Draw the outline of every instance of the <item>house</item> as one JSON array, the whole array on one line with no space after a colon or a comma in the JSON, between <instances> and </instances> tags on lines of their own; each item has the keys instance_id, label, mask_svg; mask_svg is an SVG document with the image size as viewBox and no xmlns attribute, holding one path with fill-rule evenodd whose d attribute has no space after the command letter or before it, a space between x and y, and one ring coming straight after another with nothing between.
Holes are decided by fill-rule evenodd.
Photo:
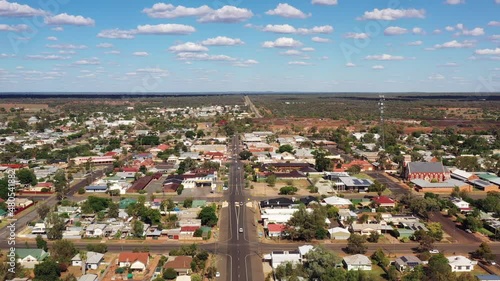
<instances>
[{"instance_id":1,"label":"house","mask_svg":"<svg viewBox=\"0 0 500 281\"><path fill-rule=\"evenodd\" d=\"M403 172L403 178L408 181L416 179L420 179L428 181L434 180L438 182L442 182L450 178L450 172L445 168L441 162L410 162L404 167Z\"/></svg>"},{"instance_id":2,"label":"house","mask_svg":"<svg viewBox=\"0 0 500 281\"><path fill-rule=\"evenodd\" d=\"M401 272L402 272L408 269L411 270L417 266L423 264L423 262L417 257L413 255L405 255L407 256L402 256L396 259L395 261L395 265L397 269Z\"/></svg>"},{"instance_id":3,"label":"house","mask_svg":"<svg viewBox=\"0 0 500 281\"><path fill-rule=\"evenodd\" d=\"M470 181L475 180L480 178L476 175L459 169L456 169L451 172L451 178L452 178L463 181Z\"/></svg>"},{"instance_id":4,"label":"house","mask_svg":"<svg viewBox=\"0 0 500 281\"><path fill-rule=\"evenodd\" d=\"M476 275L476 277L477 277L479 281L500 281L500 276L496 275Z\"/></svg>"},{"instance_id":5,"label":"house","mask_svg":"<svg viewBox=\"0 0 500 281\"><path fill-rule=\"evenodd\" d=\"M343 258L343 263L345 266L347 270L366 270L368 271L372 270L372 263L370 259L366 256L361 254L357 254L355 255L347 256Z\"/></svg>"},{"instance_id":6,"label":"house","mask_svg":"<svg viewBox=\"0 0 500 281\"><path fill-rule=\"evenodd\" d=\"M348 229L347 229L340 227L329 228L328 231L329 235L332 240L347 240L350 236L351 234Z\"/></svg>"},{"instance_id":7,"label":"house","mask_svg":"<svg viewBox=\"0 0 500 281\"><path fill-rule=\"evenodd\" d=\"M90 226L89 224L85 230L85 236L88 237L102 237L104 234L105 229L107 225L105 224L91 224Z\"/></svg>"},{"instance_id":8,"label":"house","mask_svg":"<svg viewBox=\"0 0 500 281\"><path fill-rule=\"evenodd\" d=\"M98 279L98 275L94 274L87 274L83 275L76 280L80 281L97 281Z\"/></svg>"},{"instance_id":9,"label":"house","mask_svg":"<svg viewBox=\"0 0 500 281\"><path fill-rule=\"evenodd\" d=\"M197 226L182 226L180 230L180 234L186 236L190 236L192 237L196 231L197 230L201 227Z\"/></svg>"},{"instance_id":10,"label":"house","mask_svg":"<svg viewBox=\"0 0 500 281\"><path fill-rule=\"evenodd\" d=\"M164 269L171 268L175 270L179 276L188 275L192 273L191 267L192 257L188 256L175 256L174 259L167 261L164 266Z\"/></svg>"},{"instance_id":11,"label":"house","mask_svg":"<svg viewBox=\"0 0 500 281\"><path fill-rule=\"evenodd\" d=\"M104 254L99 253L90 251L86 253L86 260L85 264L87 269L97 269L102 261L103 261ZM83 264L83 261L80 256L80 253L79 253L73 257L71 261L72 261L72 266L80 266L80 268Z\"/></svg>"},{"instance_id":12,"label":"house","mask_svg":"<svg viewBox=\"0 0 500 281\"><path fill-rule=\"evenodd\" d=\"M88 193L103 193L107 192L108 188L106 185L90 185L85 187L85 191Z\"/></svg>"},{"instance_id":13,"label":"house","mask_svg":"<svg viewBox=\"0 0 500 281\"><path fill-rule=\"evenodd\" d=\"M464 191L471 192L473 187L469 184L455 179L448 179L442 182L432 182L422 179L412 179L411 182L415 187L418 192L422 192L445 193L450 193L454 191L457 186L460 191Z\"/></svg>"},{"instance_id":14,"label":"house","mask_svg":"<svg viewBox=\"0 0 500 281\"><path fill-rule=\"evenodd\" d=\"M118 266L121 267L130 267L131 270L144 271L149 263L149 254L143 252L139 253L129 252L122 252L119 254L118 261Z\"/></svg>"},{"instance_id":15,"label":"house","mask_svg":"<svg viewBox=\"0 0 500 281\"><path fill-rule=\"evenodd\" d=\"M324 198L322 201L323 204L321 205L327 205L334 206L340 209L344 208L344 209L349 207L353 203L348 199L343 198L336 196L332 196L330 197Z\"/></svg>"},{"instance_id":16,"label":"house","mask_svg":"<svg viewBox=\"0 0 500 281\"><path fill-rule=\"evenodd\" d=\"M353 223L351 226L351 231L358 234L363 235L367 235L367 236L371 234L371 232L376 232L379 234L385 233L393 230L393 228L384 221L382 221L378 223Z\"/></svg>"},{"instance_id":17,"label":"house","mask_svg":"<svg viewBox=\"0 0 500 281\"><path fill-rule=\"evenodd\" d=\"M286 263L301 263L301 256L299 251L298 250L295 250L291 251L273 251L269 256L265 256L265 260L267 258L271 260L271 265L273 269L275 269L280 265Z\"/></svg>"},{"instance_id":18,"label":"house","mask_svg":"<svg viewBox=\"0 0 500 281\"><path fill-rule=\"evenodd\" d=\"M21 249L17 248L15 252L16 252L17 260L23 267L28 268L34 268L34 266L44 261L49 255L50 254L42 249Z\"/></svg>"},{"instance_id":19,"label":"house","mask_svg":"<svg viewBox=\"0 0 500 281\"><path fill-rule=\"evenodd\" d=\"M339 191L346 191L363 192L367 192L369 188L374 183L370 180L366 179L360 179L353 177L348 176L350 177L339 177L338 180L341 181L337 185Z\"/></svg>"},{"instance_id":20,"label":"house","mask_svg":"<svg viewBox=\"0 0 500 281\"><path fill-rule=\"evenodd\" d=\"M373 201L375 205L379 207L392 208L394 208L396 204L395 200L386 196L378 196L373 198L372 199L372 203Z\"/></svg>"},{"instance_id":21,"label":"house","mask_svg":"<svg viewBox=\"0 0 500 281\"><path fill-rule=\"evenodd\" d=\"M268 232L268 236L271 237L281 237L286 229L286 226L282 224L268 224L267 226Z\"/></svg>"},{"instance_id":22,"label":"house","mask_svg":"<svg viewBox=\"0 0 500 281\"><path fill-rule=\"evenodd\" d=\"M340 209L338 212L338 217L339 221L346 221L350 219L357 219L357 214L352 211L348 209Z\"/></svg>"},{"instance_id":23,"label":"house","mask_svg":"<svg viewBox=\"0 0 500 281\"><path fill-rule=\"evenodd\" d=\"M462 212L471 212L472 210L469 203L465 201L460 198L450 198L450 201Z\"/></svg>"},{"instance_id":24,"label":"house","mask_svg":"<svg viewBox=\"0 0 500 281\"><path fill-rule=\"evenodd\" d=\"M470 272L474 270L474 266L477 265L477 261L473 261L463 256L449 256L447 258L449 262L452 272Z\"/></svg>"},{"instance_id":25,"label":"house","mask_svg":"<svg viewBox=\"0 0 500 281\"><path fill-rule=\"evenodd\" d=\"M289 198L283 198L285 197L281 198L277 198L265 200L261 201L260 204L261 209L266 208L289 208L293 205L295 204L293 200Z\"/></svg>"}]
</instances>

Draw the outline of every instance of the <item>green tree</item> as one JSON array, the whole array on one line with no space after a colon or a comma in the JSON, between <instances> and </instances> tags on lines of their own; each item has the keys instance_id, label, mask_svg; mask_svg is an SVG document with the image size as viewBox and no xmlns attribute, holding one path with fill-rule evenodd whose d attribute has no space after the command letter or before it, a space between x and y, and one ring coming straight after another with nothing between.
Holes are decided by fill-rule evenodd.
<instances>
[{"instance_id":1,"label":"green tree","mask_svg":"<svg viewBox=\"0 0 500 281\"><path fill-rule=\"evenodd\" d=\"M395 266L390 266L388 270L387 271L387 279L390 281L397 281L401 280L400 278L400 274L398 270L397 270Z\"/></svg>"},{"instance_id":2,"label":"green tree","mask_svg":"<svg viewBox=\"0 0 500 281\"><path fill-rule=\"evenodd\" d=\"M251 158L253 154L251 154L253 153L247 150L244 150L239 153L239 156L242 161L243 160L247 160Z\"/></svg>"},{"instance_id":3,"label":"green tree","mask_svg":"<svg viewBox=\"0 0 500 281\"><path fill-rule=\"evenodd\" d=\"M51 253L51 257L56 261L60 263L70 264L71 260L78 252L74 245L71 241L64 239L61 240L55 241L52 245L50 253Z\"/></svg>"},{"instance_id":4,"label":"green tree","mask_svg":"<svg viewBox=\"0 0 500 281\"><path fill-rule=\"evenodd\" d=\"M478 162L478 158L473 156L460 156L455 159L455 165L457 168L471 172L475 172L480 170L480 166Z\"/></svg>"},{"instance_id":5,"label":"green tree","mask_svg":"<svg viewBox=\"0 0 500 281\"><path fill-rule=\"evenodd\" d=\"M279 194L282 195L294 195L298 190L298 188L293 186L285 186L281 188Z\"/></svg>"},{"instance_id":6,"label":"green tree","mask_svg":"<svg viewBox=\"0 0 500 281\"><path fill-rule=\"evenodd\" d=\"M201 277L199 274L192 274L191 277L191 281L203 281L202 275Z\"/></svg>"},{"instance_id":7,"label":"green tree","mask_svg":"<svg viewBox=\"0 0 500 281\"><path fill-rule=\"evenodd\" d=\"M330 171L331 169L331 160L325 157L329 154L327 151L323 150L317 150L313 152L313 153L315 161L315 169L319 171L320 172L326 171Z\"/></svg>"},{"instance_id":8,"label":"green tree","mask_svg":"<svg viewBox=\"0 0 500 281\"><path fill-rule=\"evenodd\" d=\"M276 176L273 174L272 174L268 176L267 175L266 182L269 185L267 186L273 187L275 186L276 180Z\"/></svg>"},{"instance_id":9,"label":"green tree","mask_svg":"<svg viewBox=\"0 0 500 281\"><path fill-rule=\"evenodd\" d=\"M35 265L34 272L35 276L34 281L50 281L59 280L59 278L61 274L60 268L58 263L51 258L48 259L39 264Z\"/></svg>"},{"instance_id":10,"label":"green tree","mask_svg":"<svg viewBox=\"0 0 500 281\"><path fill-rule=\"evenodd\" d=\"M104 254L105 253L108 251L108 248L106 244L99 243L97 244L87 244L86 248L88 252L89 251L96 252Z\"/></svg>"},{"instance_id":11,"label":"green tree","mask_svg":"<svg viewBox=\"0 0 500 281\"><path fill-rule=\"evenodd\" d=\"M65 231L65 223L64 219L60 217L57 213L52 213L47 216L46 222L49 227L47 227L47 231L46 235L49 240L58 240L62 239L63 235L62 236L64 229Z\"/></svg>"},{"instance_id":12,"label":"green tree","mask_svg":"<svg viewBox=\"0 0 500 281\"><path fill-rule=\"evenodd\" d=\"M425 280L426 275L425 274L424 269L422 265L417 265L413 270L406 274L402 277L402 281L420 281Z\"/></svg>"},{"instance_id":13,"label":"green tree","mask_svg":"<svg viewBox=\"0 0 500 281\"><path fill-rule=\"evenodd\" d=\"M113 218L118 218L119 212L119 205L118 203L110 202L108 206L108 217Z\"/></svg>"},{"instance_id":14,"label":"green tree","mask_svg":"<svg viewBox=\"0 0 500 281\"><path fill-rule=\"evenodd\" d=\"M183 202L183 207L186 208L190 208L192 207L193 199L192 197L188 197L190 198L186 198Z\"/></svg>"},{"instance_id":15,"label":"green tree","mask_svg":"<svg viewBox=\"0 0 500 281\"><path fill-rule=\"evenodd\" d=\"M138 220L135 220L132 227L133 233L135 237L142 237L144 232L144 223Z\"/></svg>"},{"instance_id":16,"label":"green tree","mask_svg":"<svg viewBox=\"0 0 500 281\"><path fill-rule=\"evenodd\" d=\"M464 226L474 232L477 232L482 226L482 222L479 217L474 216L472 215L468 215L464 221Z\"/></svg>"},{"instance_id":17,"label":"green tree","mask_svg":"<svg viewBox=\"0 0 500 281\"><path fill-rule=\"evenodd\" d=\"M479 247L473 254L474 257L479 259L490 260L494 260L496 257L497 256L493 253L489 244L485 242L482 242Z\"/></svg>"},{"instance_id":18,"label":"green tree","mask_svg":"<svg viewBox=\"0 0 500 281\"><path fill-rule=\"evenodd\" d=\"M287 152L293 154L294 154L294 150L292 145L288 144L284 144L286 145L281 145L278 150L279 153L282 153Z\"/></svg>"},{"instance_id":19,"label":"green tree","mask_svg":"<svg viewBox=\"0 0 500 281\"><path fill-rule=\"evenodd\" d=\"M326 212L324 208L314 208L310 214L302 204L295 213L291 217L287 224L288 227L287 232L289 232L289 238L293 240L310 241L314 238L323 239L325 234L324 230L325 226Z\"/></svg>"},{"instance_id":20,"label":"green tree","mask_svg":"<svg viewBox=\"0 0 500 281\"><path fill-rule=\"evenodd\" d=\"M177 271L176 273L175 269L171 268L167 268L163 273L163 278L167 280L172 280L177 278Z\"/></svg>"},{"instance_id":21,"label":"green tree","mask_svg":"<svg viewBox=\"0 0 500 281\"><path fill-rule=\"evenodd\" d=\"M33 170L28 169L26 168L22 168L24 169L19 169L16 173L17 178L21 184L30 184L33 186L37 184L37 179L33 171Z\"/></svg>"},{"instance_id":22,"label":"green tree","mask_svg":"<svg viewBox=\"0 0 500 281\"><path fill-rule=\"evenodd\" d=\"M385 268L389 265L390 261L385 254L382 249L378 249L372 254L371 258L380 266L384 268Z\"/></svg>"},{"instance_id":23,"label":"green tree","mask_svg":"<svg viewBox=\"0 0 500 281\"><path fill-rule=\"evenodd\" d=\"M38 250L39 249L43 249L45 251L49 250L48 249L47 242L43 239L41 235L37 235L36 238L36 242Z\"/></svg>"},{"instance_id":24,"label":"green tree","mask_svg":"<svg viewBox=\"0 0 500 281\"><path fill-rule=\"evenodd\" d=\"M346 172L348 172L350 174L359 174L361 171L361 166L359 165L353 165L347 169Z\"/></svg>"},{"instance_id":25,"label":"green tree","mask_svg":"<svg viewBox=\"0 0 500 281\"><path fill-rule=\"evenodd\" d=\"M455 276L451 269L449 265L448 259L442 254L438 254L431 257L429 261L426 276L427 274L427 280L438 281L443 281L454 280Z\"/></svg>"},{"instance_id":26,"label":"green tree","mask_svg":"<svg viewBox=\"0 0 500 281\"><path fill-rule=\"evenodd\" d=\"M54 187L56 192L65 193L64 191L65 191L67 184L67 180L65 171L61 169L59 169L54 176Z\"/></svg>"},{"instance_id":27,"label":"green tree","mask_svg":"<svg viewBox=\"0 0 500 281\"><path fill-rule=\"evenodd\" d=\"M376 231L372 231L367 239L368 241L369 242L374 243L378 243L379 237L380 239L380 234Z\"/></svg>"},{"instance_id":28,"label":"green tree","mask_svg":"<svg viewBox=\"0 0 500 281\"><path fill-rule=\"evenodd\" d=\"M337 264L341 263L341 259L339 256L320 245L315 247L307 253L306 258L304 265L304 269L311 280L315 280L316 279L321 280L322 276L329 271L335 268Z\"/></svg>"},{"instance_id":29,"label":"green tree","mask_svg":"<svg viewBox=\"0 0 500 281\"><path fill-rule=\"evenodd\" d=\"M50 211L50 207L48 205L44 204L41 205L37 207L37 212L40 218L40 219L44 220L47 215Z\"/></svg>"},{"instance_id":30,"label":"green tree","mask_svg":"<svg viewBox=\"0 0 500 281\"><path fill-rule=\"evenodd\" d=\"M217 224L218 220L217 216L215 212L215 208L211 206L205 206L207 207L203 207L198 216L198 219L202 219L201 220L202 225L205 225L211 227L215 226Z\"/></svg>"},{"instance_id":31,"label":"green tree","mask_svg":"<svg viewBox=\"0 0 500 281\"><path fill-rule=\"evenodd\" d=\"M443 238L443 234L442 225L438 222L434 222L432 223L428 223L427 226L428 230L428 235L432 237L435 241L441 241Z\"/></svg>"},{"instance_id":32,"label":"green tree","mask_svg":"<svg viewBox=\"0 0 500 281\"><path fill-rule=\"evenodd\" d=\"M366 239L364 236L353 233L348 239L348 243L347 245L346 252L352 254L363 254L367 251L367 246L365 245L366 241Z\"/></svg>"}]
</instances>

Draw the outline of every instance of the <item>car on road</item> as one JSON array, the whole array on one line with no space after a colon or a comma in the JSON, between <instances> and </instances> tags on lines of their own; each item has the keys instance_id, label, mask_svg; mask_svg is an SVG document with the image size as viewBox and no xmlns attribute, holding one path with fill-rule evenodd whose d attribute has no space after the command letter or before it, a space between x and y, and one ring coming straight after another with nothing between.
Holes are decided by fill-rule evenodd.
<instances>
[{"instance_id":1,"label":"car on road","mask_svg":"<svg viewBox=\"0 0 500 281\"><path fill-rule=\"evenodd\" d=\"M434 254L439 254L439 250L435 249L433 249L429 251L429 253Z\"/></svg>"},{"instance_id":2,"label":"car on road","mask_svg":"<svg viewBox=\"0 0 500 281\"><path fill-rule=\"evenodd\" d=\"M466 229L465 231L470 234L474 233L469 229Z\"/></svg>"},{"instance_id":3,"label":"car on road","mask_svg":"<svg viewBox=\"0 0 500 281\"><path fill-rule=\"evenodd\" d=\"M243 233L243 228L239 228L239 232L242 233Z\"/></svg>"},{"instance_id":4,"label":"car on road","mask_svg":"<svg viewBox=\"0 0 500 281\"><path fill-rule=\"evenodd\" d=\"M216 272L215 277L220 277L221 276L220 272Z\"/></svg>"},{"instance_id":5,"label":"car on road","mask_svg":"<svg viewBox=\"0 0 500 281\"><path fill-rule=\"evenodd\" d=\"M240 167L236 168L239 170L242 168Z\"/></svg>"},{"instance_id":6,"label":"car on road","mask_svg":"<svg viewBox=\"0 0 500 281\"><path fill-rule=\"evenodd\" d=\"M243 202L240 202L239 205L242 206L243 206Z\"/></svg>"},{"instance_id":7,"label":"car on road","mask_svg":"<svg viewBox=\"0 0 500 281\"><path fill-rule=\"evenodd\" d=\"M496 261L494 260L487 260L487 264L488 263L491 265L496 265Z\"/></svg>"}]
</instances>

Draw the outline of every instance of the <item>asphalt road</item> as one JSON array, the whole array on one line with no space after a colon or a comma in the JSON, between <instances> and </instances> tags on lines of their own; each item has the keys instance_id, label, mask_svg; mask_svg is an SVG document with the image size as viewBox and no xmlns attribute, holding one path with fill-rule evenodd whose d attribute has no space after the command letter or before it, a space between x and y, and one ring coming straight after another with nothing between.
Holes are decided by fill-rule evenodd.
<instances>
[{"instance_id":1,"label":"asphalt road","mask_svg":"<svg viewBox=\"0 0 500 281\"><path fill-rule=\"evenodd\" d=\"M378 181L387 187L392 193L395 197L399 197L410 192L409 190L398 183L393 181L391 178L392 177L388 175L383 171L367 171L366 174Z\"/></svg>"}]
</instances>

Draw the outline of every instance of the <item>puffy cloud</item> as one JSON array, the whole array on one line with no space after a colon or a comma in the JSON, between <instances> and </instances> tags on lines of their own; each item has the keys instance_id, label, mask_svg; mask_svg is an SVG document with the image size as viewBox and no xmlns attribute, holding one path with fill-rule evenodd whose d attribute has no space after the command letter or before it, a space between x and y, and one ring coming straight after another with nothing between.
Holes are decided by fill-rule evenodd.
<instances>
[{"instance_id":1,"label":"puffy cloud","mask_svg":"<svg viewBox=\"0 0 500 281\"><path fill-rule=\"evenodd\" d=\"M347 62L345 66L348 67L355 67L357 66L353 63L349 62L348 64Z\"/></svg>"},{"instance_id":2,"label":"puffy cloud","mask_svg":"<svg viewBox=\"0 0 500 281\"><path fill-rule=\"evenodd\" d=\"M173 18L193 16L198 18L198 22L222 22L226 23L239 22L247 20L253 16L253 14L250 10L226 5L219 9L215 10L206 5L194 8L190 7L186 7L181 5L175 6L171 4L158 3L149 8L142 9L144 13L153 18Z\"/></svg>"},{"instance_id":3,"label":"puffy cloud","mask_svg":"<svg viewBox=\"0 0 500 281\"><path fill-rule=\"evenodd\" d=\"M301 50L306 52L310 52L315 51L315 49L311 47L304 47L306 48L302 48Z\"/></svg>"},{"instance_id":4,"label":"puffy cloud","mask_svg":"<svg viewBox=\"0 0 500 281\"><path fill-rule=\"evenodd\" d=\"M247 67L258 64L259 62L255 60L251 59L248 60L240 61L233 63L233 66L242 67Z\"/></svg>"},{"instance_id":5,"label":"puffy cloud","mask_svg":"<svg viewBox=\"0 0 500 281\"><path fill-rule=\"evenodd\" d=\"M301 61L291 61L287 63L289 64L287 65L292 65L305 66L310 65L312 64L307 62Z\"/></svg>"},{"instance_id":6,"label":"puffy cloud","mask_svg":"<svg viewBox=\"0 0 500 281\"><path fill-rule=\"evenodd\" d=\"M423 42L419 40L415 41L407 43L408 46L419 46L423 44Z\"/></svg>"},{"instance_id":7,"label":"puffy cloud","mask_svg":"<svg viewBox=\"0 0 500 281\"><path fill-rule=\"evenodd\" d=\"M110 29L106 30L102 30L102 31L98 33L97 37L101 38L118 39L133 39L135 34L135 30L127 30L113 29Z\"/></svg>"},{"instance_id":8,"label":"puffy cloud","mask_svg":"<svg viewBox=\"0 0 500 281\"><path fill-rule=\"evenodd\" d=\"M64 31L64 28L59 26L57 27L52 28L53 31L61 32Z\"/></svg>"},{"instance_id":9,"label":"puffy cloud","mask_svg":"<svg viewBox=\"0 0 500 281\"><path fill-rule=\"evenodd\" d=\"M58 38L53 36L50 36L46 38L47 40L52 41L58 41Z\"/></svg>"},{"instance_id":10,"label":"puffy cloud","mask_svg":"<svg viewBox=\"0 0 500 281\"><path fill-rule=\"evenodd\" d=\"M427 78L430 80L443 80L446 78L441 74L433 74Z\"/></svg>"},{"instance_id":11,"label":"puffy cloud","mask_svg":"<svg viewBox=\"0 0 500 281\"><path fill-rule=\"evenodd\" d=\"M64 13L54 16L50 16L45 18L45 23L49 25L65 25L86 26L93 26L95 25L95 21L93 19L84 17L79 15L77 16L71 15Z\"/></svg>"},{"instance_id":12,"label":"puffy cloud","mask_svg":"<svg viewBox=\"0 0 500 281\"><path fill-rule=\"evenodd\" d=\"M414 27L412 30L413 35L414 34L418 34L421 35L425 34L425 32L422 28L418 27Z\"/></svg>"},{"instance_id":13,"label":"puffy cloud","mask_svg":"<svg viewBox=\"0 0 500 281\"><path fill-rule=\"evenodd\" d=\"M205 53L204 53L182 52L184 53L179 53L176 55L177 59L182 60L191 60L210 61L235 61L236 59L232 57L225 55L210 55L206 53Z\"/></svg>"},{"instance_id":14,"label":"puffy cloud","mask_svg":"<svg viewBox=\"0 0 500 281\"><path fill-rule=\"evenodd\" d=\"M244 8L239 8L232 6L223 6L222 8L213 11L201 17L198 21L204 23L232 23L241 22L249 19L253 17L253 13L249 10Z\"/></svg>"},{"instance_id":15,"label":"puffy cloud","mask_svg":"<svg viewBox=\"0 0 500 281\"><path fill-rule=\"evenodd\" d=\"M269 15L275 15L287 18L297 18L304 19L310 16L311 16L311 14L307 15L303 12L296 8L286 3L279 3L275 9L267 11L266 14Z\"/></svg>"},{"instance_id":16,"label":"puffy cloud","mask_svg":"<svg viewBox=\"0 0 500 281\"><path fill-rule=\"evenodd\" d=\"M42 16L47 14L48 13L44 11L39 9L35 9L27 5L24 5L16 3L11 3L7 1L0 1L0 16L3 17L27 17Z\"/></svg>"},{"instance_id":17,"label":"puffy cloud","mask_svg":"<svg viewBox=\"0 0 500 281\"><path fill-rule=\"evenodd\" d=\"M292 49L293 50L288 50L284 52L282 52L279 54L291 56L295 56L302 55L302 52L298 50Z\"/></svg>"},{"instance_id":18,"label":"puffy cloud","mask_svg":"<svg viewBox=\"0 0 500 281\"><path fill-rule=\"evenodd\" d=\"M336 5L338 4L338 0L312 0L311 3L317 5Z\"/></svg>"},{"instance_id":19,"label":"puffy cloud","mask_svg":"<svg viewBox=\"0 0 500 281\"><path fill-rule=\"evenodd\" d=\"M474 36L480 36L485 34L484 29L482 28L477 27L471 30L464 29L459 35Z\"/></svg>"},{"instance_id":20,"label":"puffy cloud","mask_svg":"<svg viewBox=\"0 0 500 281\"><path fill-rule=\"evenodd\" d=\"M146 74L155 77L166 77L169 75L169 71L162 69L158 67L150 67L148 68L142 68L138 69L134 72L131 72L127 73L127 75L132 76L134 76L138 74Z\"/></svg>"},{"instance_id":21,"label":"puffy cloud","mask_svg":"<svg viewBox=\"0 0 500 281\"><path fill-rule=\"evenodd\" d=\"M191 42L187 42L185 43L172 46L168 49L169 51L178 53L183 52L204 52L208 51L208 48L202 45Z\"/></svg>"},{"instance_id":22,"label":"puffy cloud","mask_svg":"<svg viewBox=\"0 0 500 281\"><path fill-rule=\"evenodd\" d=\"M479 49L475 51L475 54L482 55L500 55L500 48L496 48L494 49Z\"/></svg>"},{"instance_id":23,"label":"puffy cloud","mask_svg":"<svg viewBox=\"0 0 500 281\"><path fill-rule=\"evenodd\" d=\"M399 19L404 18L421 18L419 19L425 18L425 10L421 9L422 10L412 9L393 9L389 8L387 9L375 9L372 11L366 11L363 16L358 18L358 20L386 20L390 21Z\"/></svg>"},{"instance_id":24,"label":"puffy cloud","mask_svg":"<svg viewBox=\"0 0 500 281\"><path fill-rule=\"evenodd\" d=\"M446 25L445 30L450 32L455 30L455 28L451 26L447 26Z\"/></svg>"},{"instance_id":25,"label":"puffy cloud","mask_svg":"<svg viewBox=\"0 0 500 281\"><path fill-rule=\"evenodd\" d=\"M137 28L137 34L189 34L194 32L197 30L193 27L188 25L178 24L160 24L156 25L139 25Z\"/></svg>"},{"instance_id":26,"label":"puffy cloud","mask_svg":"<svg viewBox=\"0 0 500 281\"><path fill-rule=\"evenodd\" d=\"M274 41L267 41L262 44L263 47L268 48L290 48L303 46L301 42L292 38L286 37L282 37L280 38L279 38Z\"/></svg>"},{"instance_id":27,"label":"puffy cloud","mask_svg":"<svg viewBox=\"0 0 500 281\"><path fill-rule=\"evenodd\" d=\"M465 0L446 0L445 3L449 5L451 5L464 4L465 2Z\"/></svg>"},{"instance_id":28,"label":"puffy cloud","mask_svg":"<svg viewBox=\"0 0 500 281\"><path fill-rule=\"evenodd\" d=\"M326 34L330 33L334 31L333 27L329 25L319 26L315 26L311 28L296 28L288 24L276 25L270 25L270 24L261 29L263 30L261 31L268 32L287 34Z\"/></svg>"},{"instance_id":29,"label":"puffy cloud","mask_svg":"<svg viewBox=\"0 0 500 281\"><path fill-rule=\"evenodd\" d=\"M99 65L100 63L99 59L95 57L88 59L79 60L73 63L76 65Z\"/></svg>"},{"instance_id":30,"label":"puffy cloud","mask_svg":"<svg viewBox=\"0 0 500 281\"><path fill-rule=\"evenodd\" d=\"M321 43L326 43L330 42L330 39L321 37L313 37L310 39L314 42Z\"/></svg>"},{"instance_id":31,"label":"puffy cloud","mask_svg":"<svg viewBox=\"0 0 500 281\"><path fill-rule=\"evenodd\" d=\"M500 26L500 21L490 21L488 24L488 26L496 26L496 27Z\"/></svg>"},{"instance_id":32,"label":"puffy cloud","mask_svg":"<svg viewBox=\"0 0 500 281\"><path fill-rule=\"evenodd\" d=\"M121 53L121 52L117 50L110 50L112 51L103 52L106 54L116 54L114 55L119 54Z\"/></svg>"},{"instance_id":33,"label":"puffy cloud","mask_svg":"<svg viewBox=\"0 0 500 281\"><path fill-rule=\"evenodd\" d=\"M376 70L380 70L384 69L384 66L380 65L376 65L372 66L372 69Z\"/></svg>"},{"instance_id":34,"label":"puffy cloud","mask_svg":"<svg viewBox=\"0 0 500 281\"><path fill-rule=\"evenodd\" d=\"M442 44L438 44L434 45L435 50L436 49L451 48L470 48L474 46L474 41L464 40L466 41L460 42L456 40L453 40Z\"/></svg>"},{"instance_id":35,"label":"puffy cloud","mask_svg":"<svg viewBox=\"0 0 500 281\"><path fill-rule=\"evenodd\" d=\"M231 38L223 36L218 36L214 38L205 39L207 40L202 41L202 45L211 46L228 46L239 45L243 45L244 43L241 39L237 38Z\"/></svg>"},{"instance_id":36,"label":"puffy cloud","mask_svg":"<svg viewBox=\"0 0 500 281\"><path fill-rule=\"evenodd\" d=\"M459 64L454 62L446 62L448 63L437 65L440 67L455 67L459 66Z\"/></svg>"},{"instance_id":37,"label":"puffy cloud","mask_svg":"<svg viewBox=\"0 0 500 281\"><path fill-rule=\"evenodd\" d=\"M27 59L36 60L66 60L72 57L67 56L51 55L27 55L26 57Z\"/></svg>"},{"instance_id":38,"label":"puffy cloud","mask_svg":"<svg viewBox=\"0 0 500 281\"><path fill-rule=\"evenodd\" d=\"M408 31L407 29L395 26L389 26L391 27L387 27L384 31L384 34L387 35L391 36L392 35L400 35L408 33Z\"/></svg>"},{"instance_id":39,"label":"puffy cloud","mask_svg":"<svg viewBox=\"0 0 500 281\"><path fill-rule=\"evenodd\" d=\"M349 32L344 35L345 38L360 39L365 39L369 38L369 34L365 33L359 33Z\"/></svg>"},{"instance_id":40,"label":"puffy cloud","mask_svg":"<svg viewBox=\"0 0 500 281\"><path fill-rule=\"evenodd\" d=\"M395 56L387 54L383 54L381 55L370 55L365 57L366 60L372 60L387 61L402 60L405 58L402 56Z\"/></svg>"},{"instance_id":41,"label":"puffy cloud","mask_svg":"<svg viewBox=\"0 0 500 281\"><path fill-rule=\"evenodd\" d=\"M443 32L439 29L435 29L433 32L433 34L439 34Z\"/></svg>"},{"instance_id":42,"label":"puffy cloud","mask_svg":"<svg viewBox=\"0 0 500 281\"><path fill-rule=\"evenodd\" d=\"M149 53L145 52L134 52L133 55L135 56L144 57L149 56Z\"/></svg>"},{"instance_id":43,"label":"puffy cloud","mask_svg":"<svg viewBox=\"0 0 500 281\"><path fill-rule=\"evenodd\" d=\"M21 32L25 31L30 30L29 26L25 24L11 25L4 24L0 24L0 31L6 31L17 32Z\"/></svg>"},{"instance_id":44,"label":"puffy cloud","mask_svg":"<svg viewBox=\"0 0 500 281\"><path fill-rule=\"evenodd\" d=\"M86 49L87 47L86 45L82 45L64 44L55 44L51 45L47 45L45 46L49 48L60 49Z\"/></svg>"},{"instance_id":45,"label":"puffy cloud","mask_svg":"<svg viewBox=\"0 0 500 281\"><path fill-rule=\"evenodd\" d=\"M98 48L112 48L113 46L113 44L109 43L101 43L95 46Z\"/></svg>"}]
</instances>

